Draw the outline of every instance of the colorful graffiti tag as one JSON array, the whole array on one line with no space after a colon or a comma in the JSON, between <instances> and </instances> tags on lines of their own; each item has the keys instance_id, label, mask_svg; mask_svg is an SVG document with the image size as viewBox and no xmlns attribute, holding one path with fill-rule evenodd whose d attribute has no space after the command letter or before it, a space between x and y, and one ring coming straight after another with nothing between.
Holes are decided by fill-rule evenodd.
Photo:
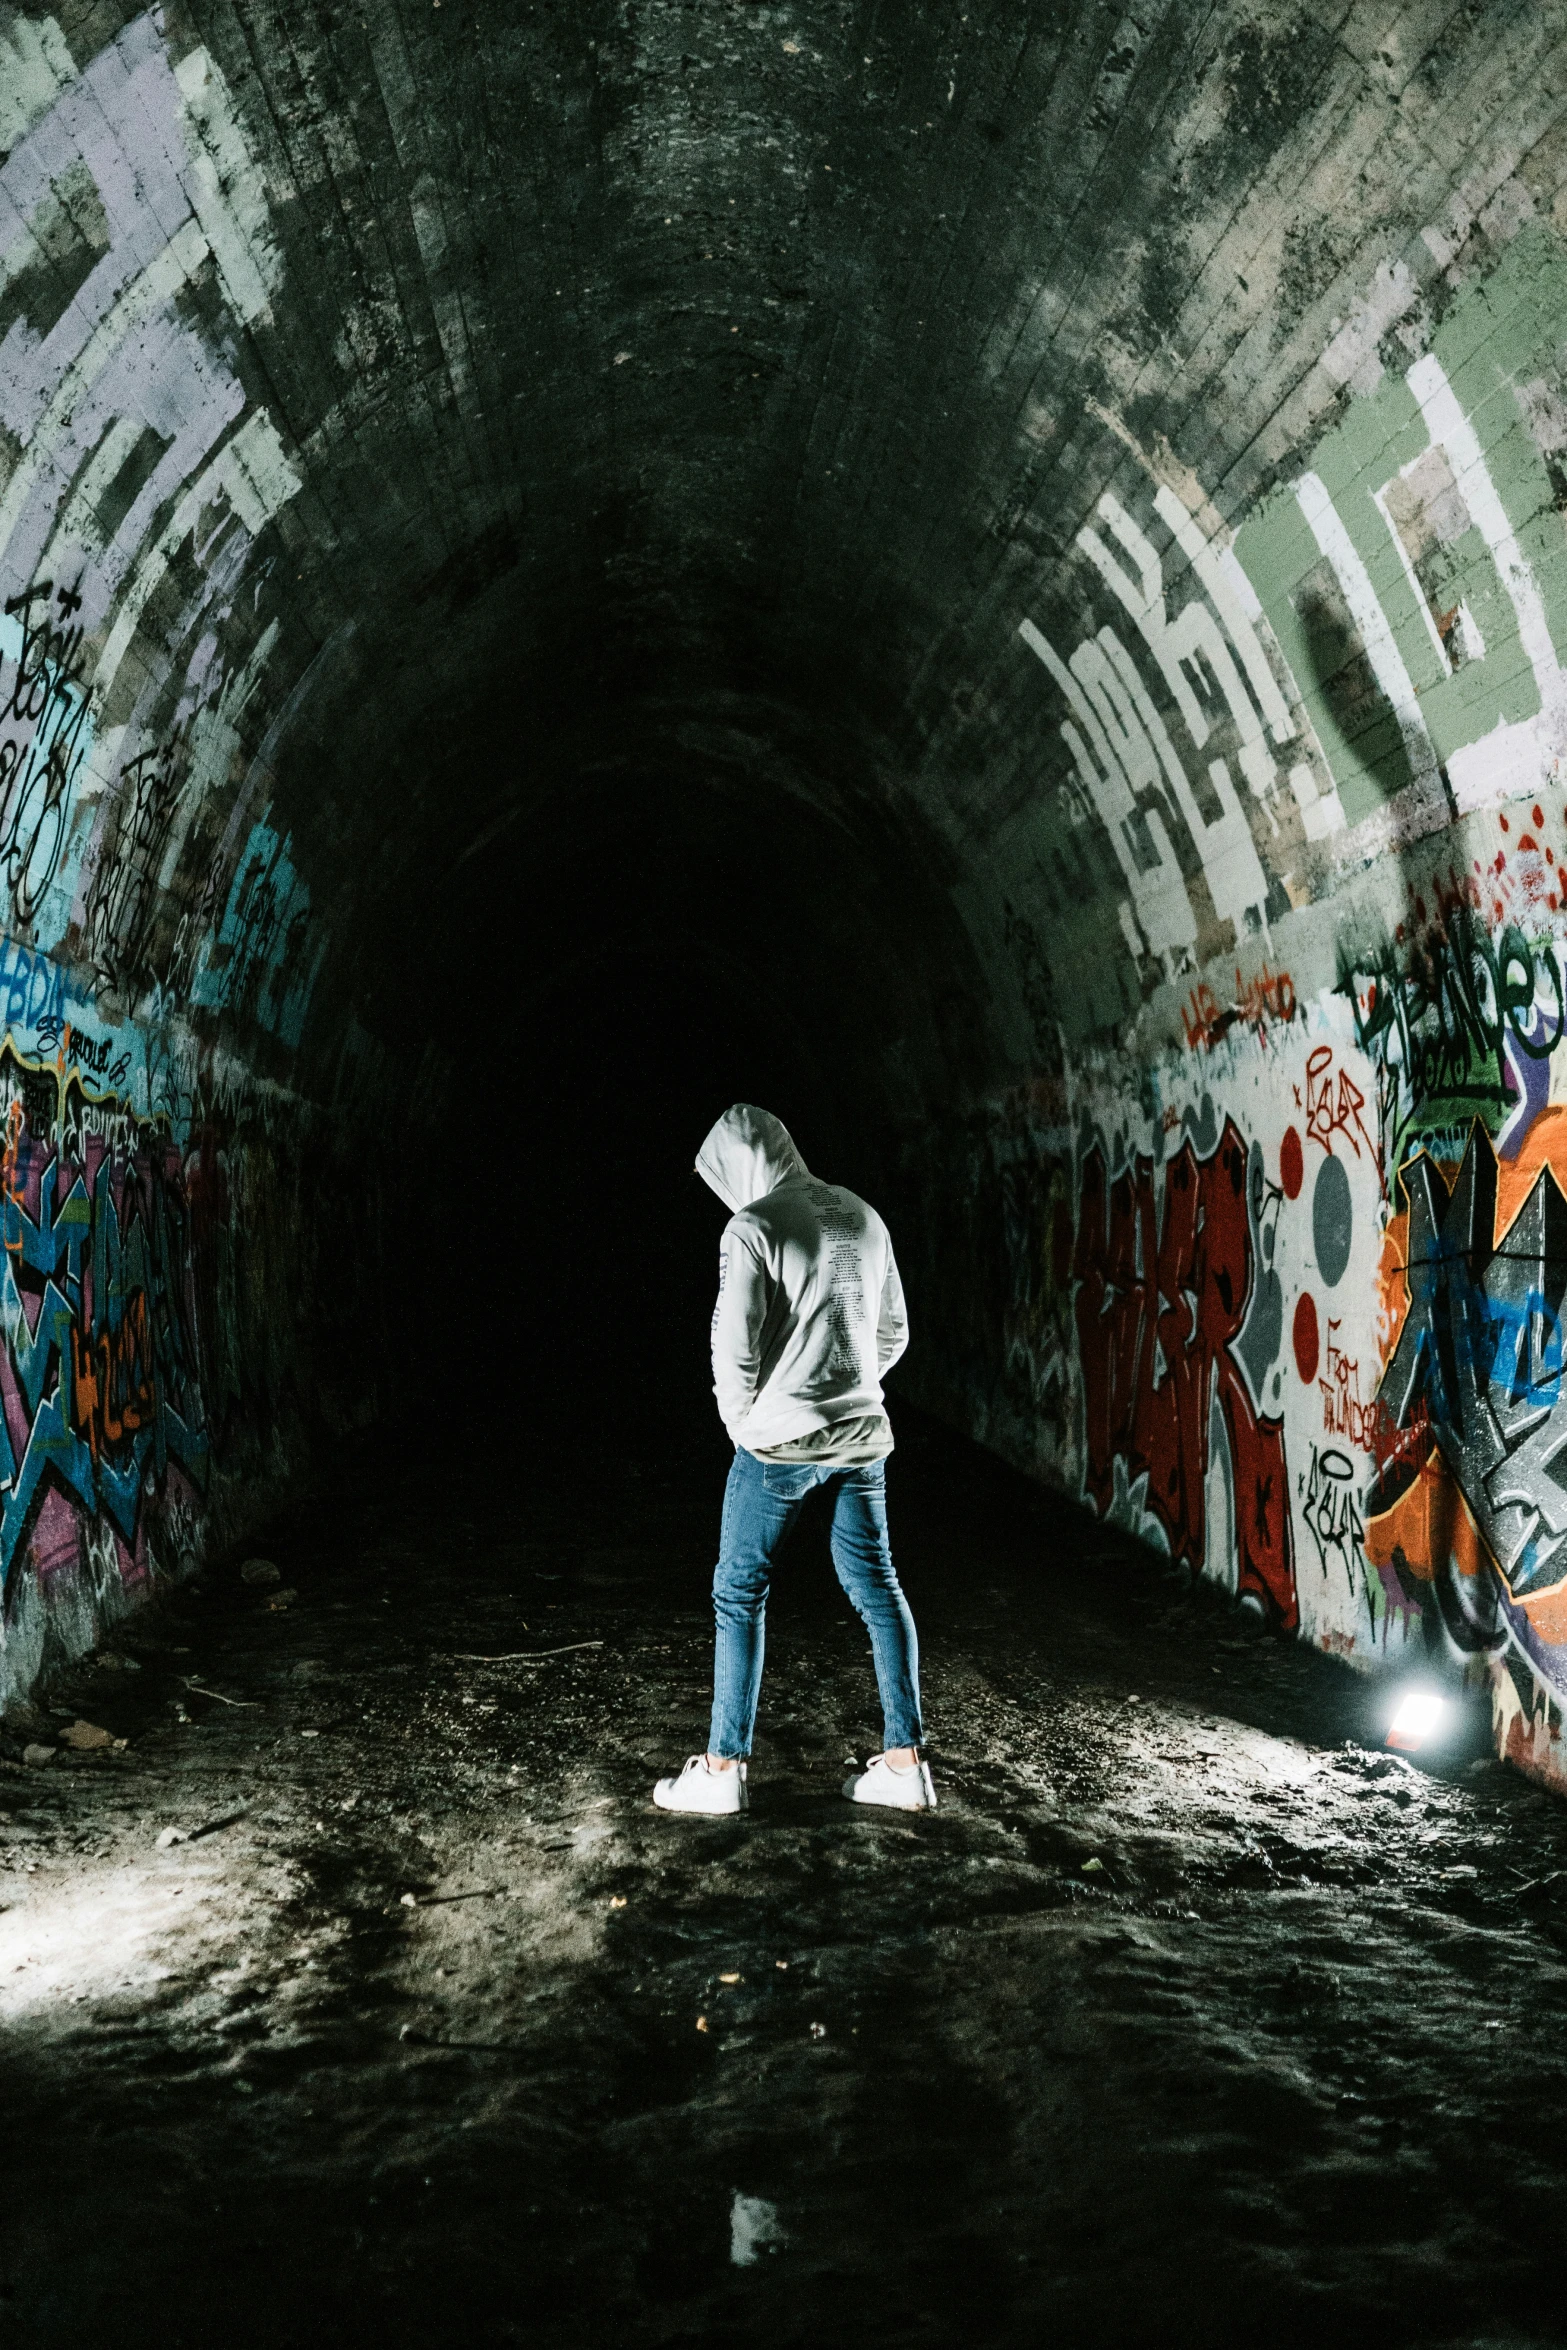
<instances>
[{"instance_id":1,"label":"colorful graffiti tag","mask_svg":"<svg viewBox=\"0 0 1567 2350\"><path fill-rule=\"evenodd\" d=\"M0 929L0 1070L0 1701L38 1669L50 1594L78 1577L93 1593L70 1638L157 1565L189 1565L227 1506L214 1475L216 1421L228 1429L228 1493L277 1442L270 1405L302 1366L289 1291L305 1224L299 1141L311 1113L279 1081L300 1040L326 941L286 829L274 827L261 686L280 623L256 615L276 526L302 488L246 341L268 321L283 271L264 178L217 61L148 10L85 58L55 21L0 29L6 134L0 192Z\"/></svg>"},{"instance_id":2,"label":"colorful graffiti tag","mask_svg":"<svg viewBox=\"0 0 1567 2350\"><path fill-rule=\"evenodd\" d=\"M203 1155L153 1111L156 1059L143 1032L102 1030L58 964L13 940L0 940L0 1516L0 1616L14 1607L22 1561L44 1580L78 1561L87 1540L118 1551L117 1579L130 1585L147 1571L147 1505L176 1514L206 1492L211 1452L201 1366L196 1250L188 1182Z\"/></svg>"},{"instance_id":3,"label":"colorful graffiti tag","mask_svg":"<svg viewBox=\"0 0 1567 2350\"><path fill-rule=\"evenodd\" d=\"M1559 1481L1567 1439L1561 1384L1560 1306L1567 1281L1567 1108L1551 1098L1565 1075L1562 941L1506 917L1517 880L1545 873L1545 806L1535 802L1518 834L1504 814L1497 823L1503 844L1485 870L1490 895L1448 871L1416 905L1408 935L1359 960L1339 981L1376 1074L1386 1158L1397 1170L1383 1241L1380 1372L1365 1494L1367 1563L1429 1615L1433 1631L1455 1655L1491 1656L1516 1730L1515 1675L1532 1693L1522 1759L1553 1771L1567 1681L1567 1498Z\"/></svg>"},{"instance_id":4,"label":"colorful graffiti tag","mask_svg":"<svg viewBox=\"0 0 1567 2350\"><path fill-rule=\"evenodd\" d=\"M1567 1686L1567 1101L1527 1097L1514 1072L1543 1034L1551 1049L1539 1095L1567 1082L1555 1015L1559 950L1548 937L1479 935L1477 909L1465 898L1452 935L1381 954L1383 1017L1363 971L1267 1027L1237 1020L1160 1062L1131 1119L1111 1061L1055 1093L1052 1118L1011 1116L988 1140L996 1178L979 1198L1002 1246L989 1286L1009 1344L1050 1379L1031 1407L1036 1436L1052 1430L1047 1468L1094 1509L1258 1606L1272 1622L1368 1666L1413 1658L1451 1672L1488 1668L1511 1727L1503 1743L1530 1767L1555 1777ZM1462 1034L1493 1074L1486 1121L1472 1115L1454 1152L1446 1063L1419 1050L1439 1014L1430 977L1462 953L1472 976ZM1023 1398L1008 1419L992 1408L989 1435L1026 1458Z\"/></svg>"},{"instance_id":5,"label":"colorful graffiti tag","mask_svg":"<svg viewBox=\"0 0 1567 2350\"><path fill-rule=\"evenodd\" d=\"M1119 1488L1136 1495L1161 1530L1173 1555L1200 1570L1205 1564L1217 1417L1233 1505L1230 1516L1238 1588L1288 1629L1298 1621L1282 1422L1259 1411L1238 1344L1267 1272L1259 1228L1267 1207L1260 1154L1253 1155L1229 1119L1212 1152L1200 1159L1188 1138L1162 1168L1162 1203L1156 1202L1152 1161L1142 1156L1112 1179L1099 1143L1083 1159L1073 1266L1085 1430L1085 1490L1103 1515L1109 1513Z\"/></svg>"},{"instance_id":6,"label":"colorful graffiti tag","mask_svg":"<svg viewBox=\"0 0 1567 2350\"><path fill-rule=\"evenodd\" d=\"M208 1443L200 1382L189 1214L179 1153L154 1136L130 1148L89 1133L77 1154L33 1136L27 1111L13 1098L9 1114L0 1199L0 1337L0 1595L25 1547L44 1574L64 1555L74 1559L81 1534L76 1512L106 1518L136 1565L145 1498L166 1493L172 1472L197 1494L207 1483Z\"/></svg>"},{"instance_id":7,"label":"colorful graffiti tag","mask_svg":"<svg viewBox=\"0 0 1567 2350\"><path fill-rule=\"evenodd\" d=\"M1041 1180L1067 1156L1076 1190L1073 1344L1060 1376L1077 1439L1057 1446L1052 1473L1087 1500L1356 1662L1490 1670L1504 1748L1567 1782L1567 1426L1561 1317L1567 1288L1567 546L1560 526L1567 387L1560 342L1567 264L1562 238L1524 202L1502 215L1484 273L1455 271L1430 301L1419 269L1447 273L1452 256L1426 238L1418 268L1386 271L1320 362L1343 393L1326 426L1228 531L1196 478L1106 410L1121 468L1047 582L1053 613L1017 620L1039 706L1058 740L1055 838L1040 884L1054 923L1020 913L1057 950L1041 980L1065 1052L1068 1107L1041 1158ZM1105 905L1112 901L1126 952L1104 981ZM1242 1169L1278 1206L1243 1214L1234 1179ZM1021 865L1039 828L1032 814L1014 836ZM1303 910L1340 896L1331 931ZM1247 1505L1250 1489L1279 1498L1277 1518Z\"/></svg>"},{"instance_id":8,"label":"colorful graffiti tag","mask_svg":"<svg viewBox=\"0 0 1567 2350\"><path fill-rule=\"evenodd\" d=\"M1567 1201L1557 1169L1567 1164L1567 1112L1545 1111L1513 1163L1504 1162L1477 1123L1460 1164L1449 1171L1423 1151L1400 1171L1401 1213L1389 1222L1385 1245L1395 1333L1379 1388L1378 1410L1404 1443L1380 1468L1368 1494L1367 1551L1374 1564L1425 1585L1455 1647L1468 1652L1501 1651L1515 1641L1548 1687L1566 1694L1562 1591L1567 1582L1567 1415L1562 1414L1562 1308L1567 1289Z\"/></svg>"}]
</instances>

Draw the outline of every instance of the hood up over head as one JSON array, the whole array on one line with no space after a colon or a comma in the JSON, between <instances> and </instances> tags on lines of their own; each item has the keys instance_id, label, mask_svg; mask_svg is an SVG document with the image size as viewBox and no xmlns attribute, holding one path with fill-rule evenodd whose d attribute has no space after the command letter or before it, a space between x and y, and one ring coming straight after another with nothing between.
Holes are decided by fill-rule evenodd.
<instances>
[{"instance_id":1,"label":"hood up over head","mask_svg":"<svg viewBox=\"0 0 1567 2350\"><path fill-rule=\"evenodd\" d=\"M779 1120L766 1111L745 1103L736 1103L715 1123L698 1152L695 1169L732 1212L740 1211L790 1179L809 1173L790 1135Z\"/></svg>"}]
</instances>

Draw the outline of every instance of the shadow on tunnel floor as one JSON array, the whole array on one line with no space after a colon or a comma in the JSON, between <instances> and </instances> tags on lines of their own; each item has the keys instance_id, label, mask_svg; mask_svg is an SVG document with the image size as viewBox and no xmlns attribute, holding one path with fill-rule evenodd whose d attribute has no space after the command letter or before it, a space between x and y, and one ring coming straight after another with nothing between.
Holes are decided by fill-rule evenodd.
<instances>
[{"instance_id":1,"label":"shadow on tunnel floor","mask_svg":"<svg viewBox=\"0 0 1567 2350\"><path fill-rule=\"evenodd\" d=\"M779 1572L749 1817L671 1822L648 1804L650 1778L702 1742L709 1656L707 1586L726 1449L688 1393L644 1445L607 1444L543 1387L506 1427L456 1411L441 1438L467 1478L433 1481L407 1428L363 1441L323 1494L281 1515L264 1545L277 1579L247 1583L233 1562L123 1629L121 1662L83 1666L50 1700L128 1743L0 1777L0 2080L8 2142L42 2191L12 2203L0 2253L0 2308L22 2339L258 2345L456 2341L683 2343L1235 2343L1327 2322L1345 2341L1474 2342L1504 2303L1516 2343L1553 2338L1567 1978L1567 1814L1494 1768L1423 1772L1368 1748L1364 1685L1325 1658L1247 1636L1163 1579L1157 1562L920 1415L901 1411L891 1491L895 1550L921 1622L942 1808L929 1820L865 1817L837 1795L846 1762L875 1743L870 1664L811 1525Z\"/></svg>"}]
</instances>

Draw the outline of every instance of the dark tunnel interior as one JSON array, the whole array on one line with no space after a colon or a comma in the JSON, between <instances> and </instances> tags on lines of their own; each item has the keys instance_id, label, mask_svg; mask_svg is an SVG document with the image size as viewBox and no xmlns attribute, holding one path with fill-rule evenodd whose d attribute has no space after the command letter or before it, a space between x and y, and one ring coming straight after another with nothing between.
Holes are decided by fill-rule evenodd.
<instances>
[{"instance_id":1,"label":"dark tunnel interior","mask_svg":"<svg viewBox=\"0 0 1567 2350\"><path fill-rule=\"evenodd\" d=\"M454 1137L475 1117L474 1146L499 1170L504 1210L486 1233L483 1280L463 1279L473 1237L459 1213L437 1219L438 1291L489 1331L519 1333L511 1375L561 1397L561 1370L665 1411L711 1393L706 1334L723 1212L692 1171L697 1146L728 1103L752 1098L783 1116L814 1169L896 1209L922 1119L987 1046L975 1023L973 962L943 893L943 857L917 824L879 807L875 762L834 720L831 677L790 705L716 677L674 709L660 706L611 658L579 685L590 719L546 724L522 744L476 718L442 744L452 778L484 778L472 839L453 820L363 914L363 940L350 959L365 1013L406 1036L423 1097L415 1117ZM351 734L340 755L351 773L360 756Z\"/></svg>"},{"instance_id":2,"label":"dark tunnel interior","mask_svg":"<svg viewBox=\"0 0 1567 2350\"><path fill-rule=\"evenodd\" d=\"M22 0L0 11L0 2139L0 2325L26 2344L833 2350L1250 2350L1260 2339L1491 2350L1560 2344L1567 1880L1567 0ZM768 1332L806 1325L798 1250L859 1335L798 1373L786 1435L719 1406L751 1337L713 1310L744 1249L693 1159L722 1113L748 1103L783 1120L809 1169L757 1194ZM757 1723L713 1755L715 1648L772 1505L799 1511L774 1563ZM891 1305L877 1217L897 1254L910 1338L875 1406ZM882 1437L888 1527L912 1639L874 1562ZM872 1640L919 1680L898 1730ZM715 1807L674 1816L687 1757Z\"/></svg>"},{"instance_id":3,"label":"dark tunnel interior","mask_svg":"<svg viewBox=\"0 0 1567 2350\"><path fill-rule=\"evenodd\" d=\"M567 770L530 826L518 822L422 895L419 924L437 986L373 962L372 995L407 986L406 1027L425 1039L417 1064L449 1137L470 1130L474 1172L487 1165L504 1205L484 1234L482 1279L464 1278L475 1247L458 1159L446 1208L432 1218L437 1291L492 1340L514 1332L509 1375L564 1402L580 1381L632 1410L711 1409L708 1326L724 1212L693 1170L697 1146L729 1103L753 1098L785 1118L813 1169L894 1207L906 1135L917 1126L923 1090L940 1083L943 1046L959 1051L958 1023L929 1006L928 946L940 920L902 845L812 802L810 776L774 788L760 817L734 773L672 775L670 758L604 759L611 776ZM635 739L635 705L618 722Z\"/></svg>"},{"instance_id":4,"label":"dark tunnel interior","mask_svg":"<svg viewBox=\"0 0 1567 2350\"><path fill-rule=\"evenodd\" d=\"M724 1211L694 1171L695 1150L720 1110L770 1073L776 1100L799 1099L808 1116L823 1083L798 1035L765 1000L730 999L699 964L590 942L561 985L539 996L515 1065L516 1123L500 1125L483 1145L514 1165L508 1228L475 1298L474 1338L496 1344L495 1383L515 1385L527 1411L559 1412L569 1424L587 1408L604 1433L630 1414L645 1445L660 1426L679 1444L712 1417L708 1330ZM451 1264L454 1295L467 1247L460 1240Z\"/></svg>"}]
</instances>

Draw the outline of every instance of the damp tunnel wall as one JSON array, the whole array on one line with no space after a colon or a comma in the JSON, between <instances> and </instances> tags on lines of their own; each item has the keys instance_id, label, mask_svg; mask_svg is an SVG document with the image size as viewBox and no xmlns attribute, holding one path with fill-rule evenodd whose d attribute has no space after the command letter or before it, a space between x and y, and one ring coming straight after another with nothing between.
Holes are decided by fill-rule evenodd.
<instances>
[{"instance_id":1,"label":"damp tunnel wall","mask_svg":"<svg viewBox=\"0 0 1567 2350\"><path fill-rule=\"evenodd\" d=\"M5 1262L0 1270L0 1696L256 1522L279 1493L441 1362L430 1336L463 1217L503 1225L544 1038L614 1055L615 1003L661 1006L681 1084L778 1095L812 1158L888 1207L916 1317L903 1391L1293 1632L1370 1669L1488 1680L1502 1750L1558 1783L1567 1659L1567 1482L1557 1475L1567 1176L1563 739L1567 720L1567 19L1558 7L1152 6L435 5L295 10L83 6L0 17L0 723Z\"/></svg>"}]
</instances>

